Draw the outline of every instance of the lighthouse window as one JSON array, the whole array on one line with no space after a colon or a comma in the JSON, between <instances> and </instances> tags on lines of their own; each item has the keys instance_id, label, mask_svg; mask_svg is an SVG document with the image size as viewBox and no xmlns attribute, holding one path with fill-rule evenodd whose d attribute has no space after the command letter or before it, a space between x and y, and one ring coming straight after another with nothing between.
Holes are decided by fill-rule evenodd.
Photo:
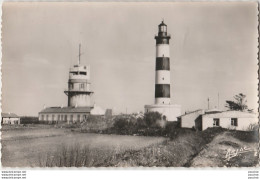
<instances>
[{"instance_id":1,"label":"lighthouse window","mask_svg":"<svg viewBox=\"0 0 260 179\"><path fill-rule=\"evenodd\" d=\"M166 32L166 26L160 26L160 31L162 32Z\"/></svg>"}]
</instances>

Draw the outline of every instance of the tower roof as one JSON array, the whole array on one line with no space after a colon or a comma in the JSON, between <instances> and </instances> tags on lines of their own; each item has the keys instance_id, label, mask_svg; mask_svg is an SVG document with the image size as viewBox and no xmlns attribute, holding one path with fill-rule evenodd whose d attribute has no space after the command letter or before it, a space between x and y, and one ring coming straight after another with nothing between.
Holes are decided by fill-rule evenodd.
<instances>
[{"instance_id":1,"label":"tower roof","mask_svg":"<svg viewBox=\"0 0 260 179\"><path fill-rule=\"evenodd\" d=\"M159 23L159 26L167 26L164 22L163 20L160 25Z\"/></svg>"}]
</instances>

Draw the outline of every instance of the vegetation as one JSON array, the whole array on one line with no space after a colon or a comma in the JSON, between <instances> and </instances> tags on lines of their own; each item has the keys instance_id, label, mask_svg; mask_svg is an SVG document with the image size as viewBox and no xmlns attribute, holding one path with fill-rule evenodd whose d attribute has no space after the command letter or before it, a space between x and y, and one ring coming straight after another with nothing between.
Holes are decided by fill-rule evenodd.
<instances>
[{"instance_id":1,"label":"vegetation","mask_svg":"<svg viewBox=\"0 0 260 179\"><path fill-rule=\"evenodd\" d=\"M234 96L234 99L236 100L232 101L227 100L226 102L226 106L229 110L242 111L246 111L250 112L254 111L252 109L248 109L246 97L246 95L245 95L241 93L239 94Z\"/></svg>"},{"instance_id":2,"label":"vegetation","mask_svg":"<svg viewBox=\"0 0 260 179\"><path fill-rule=\"evenodd\" d=\"M78 144L70 147L62 145L54 152L50 154L42 155L39 158L39 165L42 167L138 167L142 166L147 167L151 167L155 166L160 167L188 167L192 166L192 161L200 152L206 148L206 144L210 144L217 135L223 135L226 131L228 136L247 142L256 142L256 138L252 132L236 131L228 131L227 129L219 128L209 128L204 131L195 131L188 129L178 129L177 135L173 135L175 140L165 140L159 143L153 144L147 147L135 149L129 149L125 150L118 148L114 148L110 149L106 148L96 148L94 149L87 145L82 146ZM221 141L220 144L232 147L239 148L240 145L230 141ZM240 158L238 158L239 161L235 160L230 162L226 165L231 167L240 162ZM253 158L249 166L255 166L255 159ZM223 161L223 166L225 162Z\"/></svg>"},{"instance_id":3,"label":"vegetation","mask_svg":"<svg viewBox=\"0 0 260 179\"><path fill-rule=\"evenodd\" d=\"M154 166L163 167L177 167L184 166L192 157L194 155L200 151L202 147L205 143L202 137L197 137L199 136L189 133L191 134L181 136L173 141L167 140L161 143L151 145L151 146L139 149L127 149L129 150L114 149L98 148L94 149L87 145L83 146L77 144L71 147L66 146L61 144L54 153L39 156L39 165L42 167L137 167L143 166L150 167Z\"/></svg>"},{"instance_id":4,"label":"vegetation","mask_svg":"<svg viewBox=\"0 0 260 179\"><path fill-rule=\"evenodd\" d=\"M38 117L28 116L23 116L21 117L20 118L20 124L39 124L39 120Z\"/></svg>"},{"instance_id":5,"label":"vegetation","mask_svg":"<svg viewBox=\"0 0 260 179\"><path fill-rule=\"evenodd\" d=\"M172 134L169 134L180 126L178 122L168 122L164 119L162 119L162 115L160 113L156 112L149 112L144 114L144 117L137 117L137 118L131 115L120 115L116 116L113 120L114 122L112 126L112 127L106 129L99 132L109 134L132 135L149 136L169 136Z\"/></svg>"}]
</instances>

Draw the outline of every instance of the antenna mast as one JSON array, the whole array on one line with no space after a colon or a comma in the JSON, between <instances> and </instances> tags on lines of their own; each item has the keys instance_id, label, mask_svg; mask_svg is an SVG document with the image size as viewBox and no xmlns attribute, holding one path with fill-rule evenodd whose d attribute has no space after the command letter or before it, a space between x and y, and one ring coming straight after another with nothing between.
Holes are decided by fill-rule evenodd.
<instances>
[{"instance_id":1,"label":"antenna mast","mask_svg":"<svg viewBox=\"0 0 260 179\"><path fill-rule=\"evenodd\" d=\"M78 67L80 65L80 61L81 51L81 44L79 44L79 54Z\"/></svg>"},{"instance_id":2,"label":"antenna mast","mask_svg":"<svg viewBox=\"0 0 260 179\"><path fill-rule=\"evenodd\" d=\"M209 108L209 96L208 98L208 110Z\"/></svg>"},{"instance_id":3,"label":"antenna mast","mask_svg":"<svg viewBox=\"0 0 260 179\"><path fill-rule=\"evenodd\" d=\"M219 108L219 92L218 94L218 110Z\"/></svg>"}]
</instances>

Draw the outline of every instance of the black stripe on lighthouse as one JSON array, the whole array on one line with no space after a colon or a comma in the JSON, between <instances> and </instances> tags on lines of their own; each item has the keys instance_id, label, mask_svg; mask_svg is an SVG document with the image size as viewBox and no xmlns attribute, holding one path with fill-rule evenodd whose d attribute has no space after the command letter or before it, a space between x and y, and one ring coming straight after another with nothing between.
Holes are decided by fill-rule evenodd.
<instances>
[{"instance_id":1,"label":"black stripe on lighthouse","mask_svg":"<svg viewBox=\"0 0 260 179\"><path fill-rule=\"evenodd\" d=\"M157 57L156 60L156 70L168 70L169 72L170 68L170 61L169 57Z\"/></svg>"},{"instance_id":2,"label":"black stripe on lighthouse","mask_svg":"<svg viewBox=\"0 0 260 179\"><path fill-rule=\"evenodd\" d=\"M155 36L156 42L156 44L169 44L169 41L171 37L169 36L165 36L157 35L159 36Z\"/></svg>"},{"instance_id":3,"label":"black stripe on lighthouse","mask_svg":"<svg viewBox=\"0 0 260 179\"><path fill-rule=\"evenodd\" d=\"M155 98L170 98L170 84L156 84L155 87Z\"/></svg>"}]
</instances>

